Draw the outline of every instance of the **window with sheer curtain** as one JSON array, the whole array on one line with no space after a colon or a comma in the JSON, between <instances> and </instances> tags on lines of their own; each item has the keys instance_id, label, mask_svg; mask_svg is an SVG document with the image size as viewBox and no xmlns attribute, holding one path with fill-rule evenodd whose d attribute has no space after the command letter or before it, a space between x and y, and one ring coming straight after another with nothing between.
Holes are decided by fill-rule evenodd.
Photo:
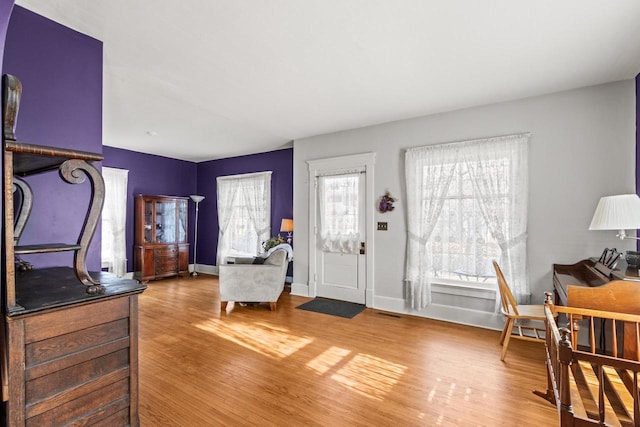
<instances>
[{"instance_id":1,"label":"window with sheer curtain","mask_svg":"<svg viewBox=\"0 0 640 427\"><path fill-rule=\"evenodd\" d=\"M101 255L102 266L120 277L124 275L127 269L126 262L126 239L125 235L126 225L126 210L128 175L128 170L105 167L102 167L102 174L105 184L105 197L101 220L102 232Z\"/></svg>"},{"instance_id":2,"label":"window with sheer curtain","mask_svg":"<svg viewBox=\"0 0 640 427\"><path fill-rule=\"evenodd\" d=\"M405 159L407 195L408 236L405 278L410 302L413 308L424 308L431 300L430 288L432 283L462 282L466 285L495 288L495 279L491 261L498 260L518 301L522 303L528 302L529 290L526 268L526 239L528 184L527 149L529 133L422 147L407 150Z\"/></svg>"},{"instance_id":3,"label":"window with sheer curtain","mask_svg":"<svg viewBox=\"0 0 640 427\"><path fill-rule=\"evenodd\" d=\"M319 219L319 232L322 250L329 252L350 253L356 253L359 249L358 245L360 240L359 225L359 196L360 172L323 176L318 177Z\"/></svg>"},{"instance_id":4,"label":"window with sheer curtain","mask_svg":"<svg viewBox=\"0 0 640 427\"><path fill-rule=\"evenodd\" d=\"M225 263L227 258L238 256L254 256L261 252L263 242L270 238L271 186L271 171L259 173L217 177L217 191L219 232L217 256L217 265Z\"/></svg>"}]
</instances>

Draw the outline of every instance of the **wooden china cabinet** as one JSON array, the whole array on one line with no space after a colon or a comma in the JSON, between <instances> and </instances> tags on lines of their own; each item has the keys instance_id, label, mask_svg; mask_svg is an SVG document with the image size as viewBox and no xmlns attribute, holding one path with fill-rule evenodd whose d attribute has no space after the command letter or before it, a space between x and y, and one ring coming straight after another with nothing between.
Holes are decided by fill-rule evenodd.
<instances>
[{"instance_id":1,"label":"wooden china cabinet","mask_svg":"<svg viewBox=\"0 0 640 427\"><path fill-rule=\"evenodd\" d=\"M135 197L134 278L142 282L182 274L188 274L189 256L189 246L187 238L188 198L184 197L140 195Z\"/></svg>"},{"instance_id":2,"label":"wooden china cabinet","mask_svg":"<svg viewBox=\"0 0 640 427\"><path fill-rule=\"evenodd\" d=\"M2 401L0 425L13 426L75 425L138 426L138 312L137 297L146 287L135 280L121 279L110 273L87 271L86 255L99 220L104 200L104 182L99 171L92 163L103 159L100 154L16 142L14 131L22 85L14 76L4 75L3 80L3 215L4 223L2 287L0 342L0 377L2 381ZM90 185L91 191L88 210L77 242L21 244L22 231L28 226L34 198L48 190L45 180L39 180L33 191L29 183L31 175L44 173L72 185ZM43 254L55 252L73 253L73 265L42 268L27 261L30 254Z\"/></svg>"}]
</instances>

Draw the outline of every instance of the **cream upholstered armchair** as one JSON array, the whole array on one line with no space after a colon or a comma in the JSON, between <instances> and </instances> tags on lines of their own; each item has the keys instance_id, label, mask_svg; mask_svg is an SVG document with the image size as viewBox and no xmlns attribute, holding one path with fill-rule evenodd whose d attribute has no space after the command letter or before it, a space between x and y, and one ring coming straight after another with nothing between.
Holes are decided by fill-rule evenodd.
<instances>
[{"instance_id":1,"label":"cream upholstered armchair","mask_svg":"<svg viewBox=\"0 0 640 427\"><path fill-rule=\"evenodd\" d=\"M273 252L265 259L263 264L227 264L219 266L219 283L221 306L221 311L226 311L228 301L257 302L269 302L270 309L274 312L279 297L283 290L288 265L289 255L286 249L278 249Z\"/></svg>"}]
</instances>

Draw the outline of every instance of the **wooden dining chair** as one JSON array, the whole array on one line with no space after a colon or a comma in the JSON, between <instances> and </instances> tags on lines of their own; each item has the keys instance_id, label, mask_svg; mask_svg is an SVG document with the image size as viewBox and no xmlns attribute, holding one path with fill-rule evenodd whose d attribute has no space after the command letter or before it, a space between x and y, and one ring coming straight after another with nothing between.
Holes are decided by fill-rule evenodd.
<instances>
[{"instance_id":1,"label":"wooden dining chair","mask_svg":"<svg viewBox=\"0 0 640 427\"><path fill-rule=\"evenodd\" d=\"M544 342L545 323L544 305L518 305L509 287L497 262L493 260L493 265L496 273L501 300L502 312L507 319L499 341L502 346L501 361L504 361L511 337L524 340Z\"/></svg>"}]
</instances>

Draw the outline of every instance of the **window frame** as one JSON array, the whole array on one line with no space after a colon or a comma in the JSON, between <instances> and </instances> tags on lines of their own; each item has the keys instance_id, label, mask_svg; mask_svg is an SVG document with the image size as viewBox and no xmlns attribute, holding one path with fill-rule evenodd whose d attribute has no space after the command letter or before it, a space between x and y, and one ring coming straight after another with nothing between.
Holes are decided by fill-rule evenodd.
<instances>
[{"instance_id":1,"label":"window frame","mask_svg":"<svg viewBox=\"0 0 640 427\"><path fill-rule=\"evenodd\" d=\"M258 255L264 241L269 238L271 227L271 201L272 171L265 171L256 173L222 176L216 178L218 201L218 229L217 264L226 263L228 258L239 257L249 257ZM261 202L265 205L261 210L265 215L257 219L260 224L253 223L256 235L255 246L255 252L230 252L231 246L227 247L228 239L232 237L228 230L223 232L220 222L227 221L227 227L231 227L234 222L234 216L238 208L249 213L248 218L251 222L250 204L248 200L253 200L257 204ZM232 200L233 206L229 209L221 209L224 201L221 195L221 185L235 186L235 195ZM253 182L259 185L263 179L263 192L261 196L257 193L243 197L245 191L251 191L256 187L248 183ZM228 220L225 218L221 221L221 214L223 213L230 216Z\"/></svg>"}]
</instances>

